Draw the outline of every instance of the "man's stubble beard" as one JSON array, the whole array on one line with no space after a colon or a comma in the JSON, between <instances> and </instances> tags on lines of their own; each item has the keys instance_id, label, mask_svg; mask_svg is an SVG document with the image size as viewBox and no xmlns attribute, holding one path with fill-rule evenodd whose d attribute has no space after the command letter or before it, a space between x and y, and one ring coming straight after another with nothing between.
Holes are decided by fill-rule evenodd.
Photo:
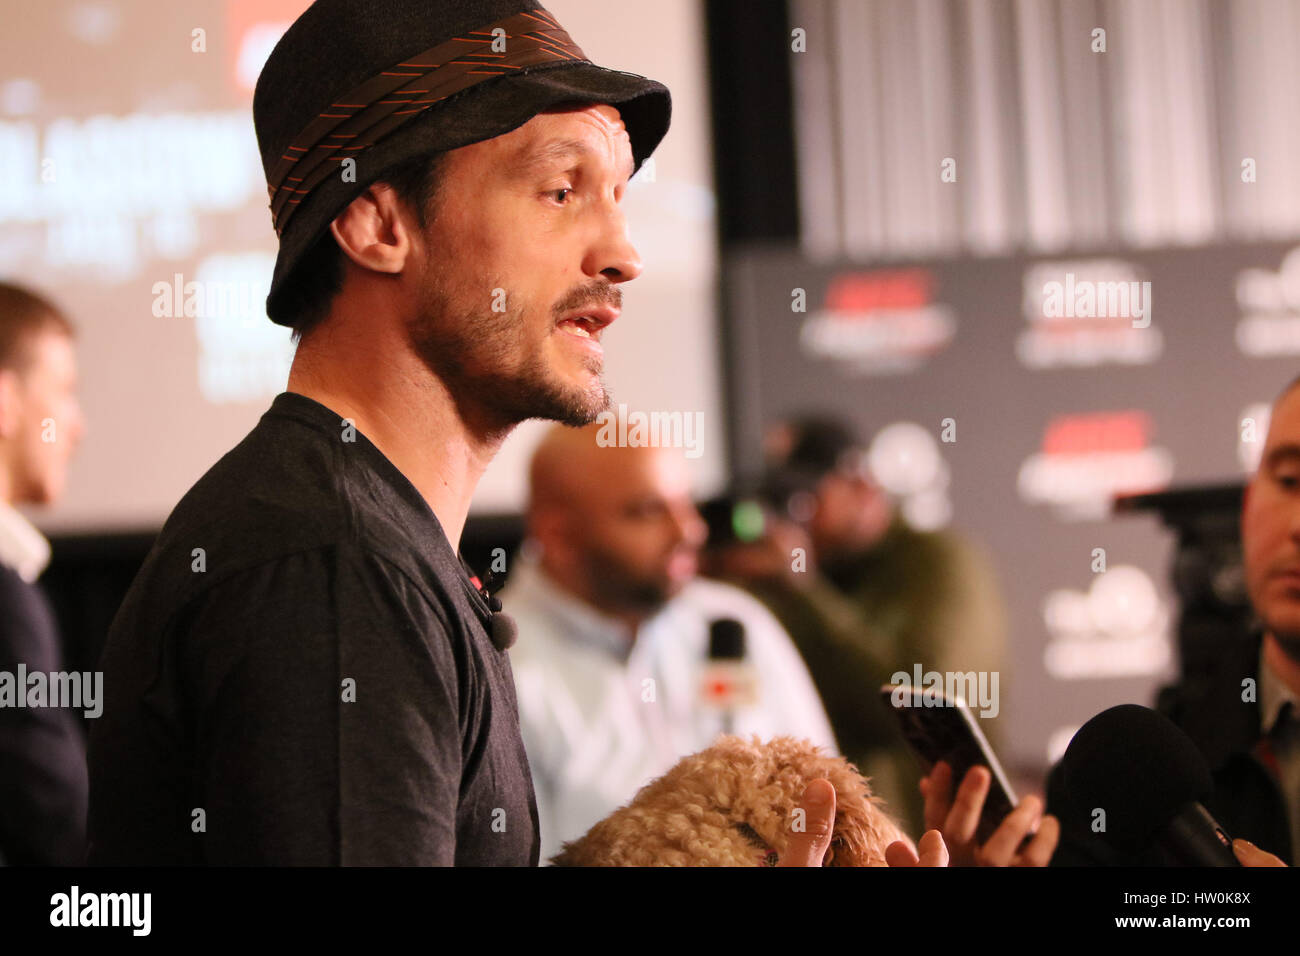
<instances>
[{"instance_id":1,"label":"man's stubble beard","mask_svg":"<svg viewBox=\"0 0 1300 956\"><path fill-rule=\"evenodd\" d=\"M586 556L587 578L594 586L598 603L610 610L650 617L664 607L675 594L670 586L659 580L648 580L625 568L617 555L608 553L598 548L592 548Z\"/></svg>"},{"instance_id":2,"label":"man's stubble beard","mask_svg":"<svg viewBox=\"0 0 1300 956\"><path fill-rule=\"evenodd\" d=\"M1252 627L1272 636L1279 648L1290 659L1300 662L1300 614L1287 605L1294 603L1288 599L1278 604L1271 604L1269 600L1269 580L1266 575L1261 582L1259 577L1262 572L1257 569L1252 571L1248 566L1247 575L1247 592L1254 613Z\"/></svg>"},{"instance_id":3,"label":"man's stubble beard","mask_svg":"<svg viewBox=\"0 0 1300 956\"><path fill-rule=\"evenodd\" d=\"M485 300L490 303L493 296L454 289L443 274L430 277L418 315L408 325L408 338L414 351L432 372L442 380L458 405L471 401L484 408L499 425L509 427L529 419L553 420L576 428L594 422L612 403L601 376L601 361L592 355L584 359L584 367L597 378L590 388L569 386L547 371L540 344L529 346L523 305L500 312L476 308L468 303ZM475 287L490 290L503 287L496 282Z\"/></svg>"},{"instance_id":4,"label":"man's stubble beard","mask_svg":"<svg viewBox=\"0 0 1300 956\"><path fill-rule=\"evenodd\" d=\"M1285 655L1293 661L1300 663L1300 628L1295 629L1272 627L1265 623L1266 632L1271 633L1279 648Z\"/></svg>"}]
</instances>

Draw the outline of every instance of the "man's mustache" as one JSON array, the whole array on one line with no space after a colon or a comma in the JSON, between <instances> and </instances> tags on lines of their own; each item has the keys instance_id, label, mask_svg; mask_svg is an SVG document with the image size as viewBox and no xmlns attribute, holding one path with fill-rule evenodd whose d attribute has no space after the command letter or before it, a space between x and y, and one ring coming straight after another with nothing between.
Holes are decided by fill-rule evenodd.
<instances>
[{"instance_id":1,"label":"man's mustache","mask_svg":"<svg viewBox=\"0 0 1300 956\"><path fill-rule=\"evenodd\" d=\"M555 306L554 311L557 318L581 309L594 306L608 306L621 311L623 296L621 288L606 282L599 282L570 292Z\"/></svg>"}]
</instances>

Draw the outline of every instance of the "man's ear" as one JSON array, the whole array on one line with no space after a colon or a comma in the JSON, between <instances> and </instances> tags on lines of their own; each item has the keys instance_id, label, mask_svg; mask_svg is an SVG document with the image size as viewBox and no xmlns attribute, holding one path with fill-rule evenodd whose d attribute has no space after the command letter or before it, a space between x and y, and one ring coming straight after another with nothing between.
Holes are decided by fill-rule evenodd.
<instances>
[{"instance_id":1,"label":"man's ear","mask_svg":"<svg viewBox=\"0 0 1300 956\"><path fill-rule=\"evenodd\" d=\"M547 507L543 505L535 505L526 517L526 535L544 548L551 544L556 538L558 516L554 508Z\"/></svg>"},{"instance_id":2,"label":"man's ear","mask_svg":"<svg viewBox=\"0 0 1300 956\"><path fill-rule=\"evenodd\" d=\"M358 266L376 272L394 274L402 272L412 254L415 231L407 209L391 186L381 182L371 186L360 196L351 202L331 224L331 233L342 251Z\"/></svg>"},{"instance_id":3,"label":"man's ear","mask_svg":"<svg viewBox=\"0 0 1300 956\"><path fill-rule=\"evenodd\" d=\"M554 561L566 562L571 554L571 520L567 510L547 505L538 505L528 517L528 535L541 546L542 550Z\"/></svg>"},{"instance_id":4,"label":"man's ear","mask_svg":"<svg viewBox=\"0 0 1300 956\"><path fill-rule=\"evenodd\" d=\"M16 433L19 413L19 391L20 385L18 373L11 369L0 369L0 439L9 439Z\"/></svg>"}]
</instances>

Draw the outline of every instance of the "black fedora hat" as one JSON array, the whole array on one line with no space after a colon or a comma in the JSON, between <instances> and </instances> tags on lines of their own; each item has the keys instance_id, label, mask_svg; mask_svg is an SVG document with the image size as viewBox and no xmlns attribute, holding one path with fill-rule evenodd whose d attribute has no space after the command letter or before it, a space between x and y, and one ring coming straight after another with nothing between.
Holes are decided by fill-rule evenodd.
<instances>
[{"instance_id":1,"label":"black fedora hat","mask_svg":"<svg viewBox=\"0 0 1300 956\"><path fill-rule=\"evenodd\" d=\"M636 168L640 168L668 130L671 108L668 88L645 77L593 65L549 12L533 0L317 0L289 27L268 58L256 86L252 110L280 247L266 307L275 321L288 325L293 320L274 307L277 296L303 255L347 205L391 168L419 155L455 149L508 133L541 112L567 103L592 102L617 106L630 137Z\"/></svg>"}]
</instances>

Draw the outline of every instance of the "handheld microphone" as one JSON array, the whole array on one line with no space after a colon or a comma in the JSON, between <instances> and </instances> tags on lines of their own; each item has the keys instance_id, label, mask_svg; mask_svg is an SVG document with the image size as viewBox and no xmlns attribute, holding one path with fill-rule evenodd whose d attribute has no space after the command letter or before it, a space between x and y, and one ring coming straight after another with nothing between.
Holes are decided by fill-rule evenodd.
<instances>
[{"instance_id":1,"label":"handheld microphone","mask_svg":"<svg viewBox=\"0 0 1300 956\"><path fill-rule=\"evenodd\" d=\"M1204 759L1194 743L1171 721L1149 708L1128 704L1110 708L1089 720L1074 736L1062 760L1065 787L1075 810L1089 815L1090 829L1114 848L1131 856L1154 848L1173 866L1240 866L1231 848L1231 839L1202 804L1213 793L1213 781Z\"/></svg>"},{"instance_id":2,"label":"handheld microphone","mask_svg":"<svg viewBox=\"0 0 1300 956\"><path fill-rule=\"evenodd\" d=\"M746 661L746 651L744 627L739 621L731 618L720 618L710 623L708 656L701 684L701 696L705 707L721 711L722 733L733 733L734 713L737 708L753 704L757 696L754 676Z\"/></svg>"}]
</instances>

